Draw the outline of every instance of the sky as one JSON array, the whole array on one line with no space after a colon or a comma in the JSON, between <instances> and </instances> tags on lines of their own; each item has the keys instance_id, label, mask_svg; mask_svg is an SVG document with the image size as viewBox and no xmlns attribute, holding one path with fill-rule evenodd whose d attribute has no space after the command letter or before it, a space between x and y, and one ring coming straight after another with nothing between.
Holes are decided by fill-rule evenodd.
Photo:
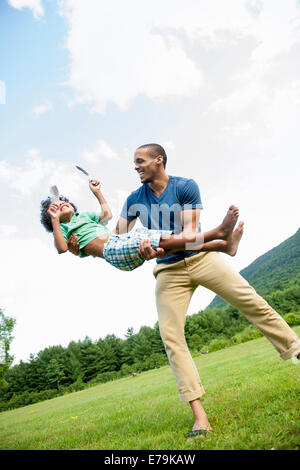
<instances>
[{"instance_id":1,"label":"sky","mask_svg":"<svg viewBox=\"0 0 300 470\"><path fill-rule=\"evenodd\" d=\"M131 273L121 272L101 260L90 257L81 259L69 254L57 255L52 239L39 222L40 201L48 196L50 186L54 184L83 211L98 211L98 203L89 190L87 180L75 170L75 165L81 165L102 182L103 192L112 209L113 217L109 227L114 228L126 196L141 185L133 165L134 150L143 143L156 142L164 146L168 156L167 174L192 178L198 183L204 208L201 213L202 230L209 230L221 222L230 204L238 205L245 230L236 258L221 255L227 263L239 270L295 233L299 226L300 19L300 2L296 0L169 0L148 2L136 0L0 0L0 240L1 244L0 305L6 315L17 319L11 349L16 363L49 346L82 340L87 336L94 341L111 333L123 339L128 328L133 327L136 333L143 324L153 327L157 319L154 291L153 259ZM199 286L191 300L188 315L204 309L215 295Z\"/></svg>"}]
</instances>

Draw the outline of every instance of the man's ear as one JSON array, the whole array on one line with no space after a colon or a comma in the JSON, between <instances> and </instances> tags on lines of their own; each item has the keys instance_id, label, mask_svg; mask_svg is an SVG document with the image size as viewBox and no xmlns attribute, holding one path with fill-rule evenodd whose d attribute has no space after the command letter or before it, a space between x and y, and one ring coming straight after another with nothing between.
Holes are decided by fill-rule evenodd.
<instances>
[{"instance_id":1,"label":"man's ear","mask_svg":"<svg viewBox=\"0 0 300 470\"><path fill-rule=\"evenodd\" d=\"M163 163L163 156L162 155L158 155L156 158L156 163L159 164Z\"/></svg>"}]
</instances>

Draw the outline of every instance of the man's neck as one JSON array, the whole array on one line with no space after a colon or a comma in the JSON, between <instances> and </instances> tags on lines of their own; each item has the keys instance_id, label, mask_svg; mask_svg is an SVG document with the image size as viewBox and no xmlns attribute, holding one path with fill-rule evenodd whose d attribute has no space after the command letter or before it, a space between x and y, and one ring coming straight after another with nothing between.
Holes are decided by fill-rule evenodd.
<instances>
[{"instance_id":1,"label":"man's neck","mask_svg":"<svg viewBox=\"0 0 300 470\"><path fill-rule=\"evenodd\" d=\"M169 177L166 173L162 173L164 174L160 175L149 183L148 182L149 186L156 196L158 196L163 192L167 185L169 181Z\"/></svg>"}]
</instances>

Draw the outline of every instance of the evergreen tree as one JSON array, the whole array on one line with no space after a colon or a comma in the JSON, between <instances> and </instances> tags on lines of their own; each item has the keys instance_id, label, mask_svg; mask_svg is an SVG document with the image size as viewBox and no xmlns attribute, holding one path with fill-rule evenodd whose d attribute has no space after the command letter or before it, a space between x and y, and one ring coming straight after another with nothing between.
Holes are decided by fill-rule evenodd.
<instances>
[{"instance_id":1,"label":"evergreen tree","mask_svg":"<svg viewBox=\"0 0 300 470\"><path fill-rule=\"evenodd\" d=\"M46 371L46 375L47 381L51 389L54 384L58 391L59 390L61 389L61 382L65 377L64 373L61 366L57 360L55 359L51 359L47 367Z\"/></svg>"},{"instance_id":2,"label":"evergreen tree","mask_svg":"<svg viewBox=\"0 0 300 470\"><path fill-rule=\"evenodd\" d=\"M128 328L127 332L125 336L127 340L123 343L122 352L122 363L127 363L125 364L131 365L135 362L134 349L136 341L136 336L138 336L134 334L133 328Z\"/></svg>"},{"instance_id":3,"label":"evergreen tree","mask_svg":"<svg viewBox=\"0 0 300 470\"><path fill-rule=\"evenodd\" d=\"M188 338L188 345L191 350L194 351L200 351L201 348L204 344L202 339L198 334L194 334Z\"/></svg>"},{"instance_id":4,"label":"evergreen tree","mask_svg":"<svg viewBox=\"0 0 300 470\"><path fill-rule=\"evenodd\" d=\"M81 344L81 353L80 358L82 374L82 379L85 383L95 377L99 371L98 365L99 355L99 349L96 344L93 343L87 336Z\"/></svg>"},{"instance_id":5,"label":"evergreen tree","mask_svg":"<svg viewBox=\"0 0 300 470\"><path fill-rule=\"evenodd\" d=\"M139 332L136 336L135 343L133 349L133 354L135 361L142 360L151 355L154 351L154 330L148 326L144 326L140 328Z\"/></svg>"},{"instance_id":6,"label":"evergreen tree","mask_svg":"<svg viewBox=\"0 0 300 470\"><path fill-rule=\"evenodd\" d=\"M12 331L15 324L15 319L5 316L2 310L0 308L0 387L7 385L7 383L4 378L7 371L8 371L9 367L13 360L13 356L9 355L10 344L13 338L12 335Z\"/></svg>"},{"instance_id":7,"label":"evergreen tree","mask_svg":"<svg viewBox=\"0 0 300 470\"><path fill-rule=\"evenodd\" d=\"M153 343L153 351L154 353L166 355L165 348L163 342L161 338L159 327L159 323L157 321L154 326Z\"/></svg>"}]
</instances>

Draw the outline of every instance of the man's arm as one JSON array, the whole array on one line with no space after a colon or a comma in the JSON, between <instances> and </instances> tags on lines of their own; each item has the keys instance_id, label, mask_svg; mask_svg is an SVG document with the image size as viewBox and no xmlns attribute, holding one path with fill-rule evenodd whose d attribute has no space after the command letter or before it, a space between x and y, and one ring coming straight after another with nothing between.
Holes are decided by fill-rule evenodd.
<instances>
[{"instance_id":1,"label":"man's arm","mask_svg":"<svg viewBox=\"0 0 300 470\"><path fill-rule=\"evenodd\" d=\"M185 233L197 232L198 230L200 218L200 209L188 209L182 211L181 214L182 228L182 232Z\"/></svg>"},{"instance_id":2,"label":"man's arm","mask_svg":"<svg viewBox=\"0 0 300 470\"><path fill-rule=\"evenodd\" d=\"M137 219L130 220L120 216L118 220L115 228L114 231L116 234L120 234L127 233L134 227L136 220Z\"/></svg>"},{"instance_id":3,"label":"man's arm","mask_svg":"<svg viewBox=\"0 0 300 470\"><path fill-rule=\"evenodd\" d=\"M78 240L78 238L76 234L72 234L68 239L68 245L67 243L68 251L78 257L80 245L77 240Z\"/></svg>"},{"instance_id":4,"label":"man's arm","mask_svg":"<svg viewBox=\"0 0 300 470\"><path fill-rule=\"evenodd\" d=\"M182 226L182 234L186 233L197 232L200 219L200 209L192 209L190 210L185 210L181 212ZM168 254L160 246L156 251L152 248L149 240L143 240L141 243L139 253L145 260L151 260L151 259L164 257Z\"/></svg>"},{"instance_id":5,"label":"man's arm","mask_svg":"<svg viewBox=\"0 0 300 470\"><path fill-rule=\"evenodd\" d=\"M158 248L156 252L150 245L150 240L142 240L140 247L137 251L144 259L149 260L158 257L166 256L166 252L162 248ZM115 228L114 232L117 234L127 233L135 226L136 219L130 220L120 216Z\"/></svg>"}]
</instances>

